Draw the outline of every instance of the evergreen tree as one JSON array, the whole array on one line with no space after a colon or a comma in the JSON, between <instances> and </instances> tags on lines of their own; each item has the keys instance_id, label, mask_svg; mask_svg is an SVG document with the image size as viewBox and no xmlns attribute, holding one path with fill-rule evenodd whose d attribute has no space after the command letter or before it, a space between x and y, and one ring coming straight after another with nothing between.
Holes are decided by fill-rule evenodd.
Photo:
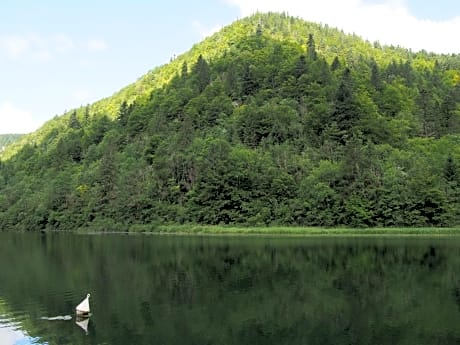
<instances>
[{"instance_id":1,"label":"evergreen tree","mask_svg":"<svg viewBox=\"0 0 460 345\"><path fill-rule=\"evenodd\" d=\"M452 134L460 132L460 109L458 105L460 102L460 85L458 85L450 90L445 97L440 106L440 113L439 119L437 123L439 129L440 135Z\"/></svg>"},{"instance_id":2,"label":"evergreen tree","mask_svg":"<svg viewBox=\"0 0 460 345\"><path fill-rule=\"evenodd\" d=\"M307 72L307 68L306 59L304 55L301 55L297 61L296 66L295 64L294 74L296 78L298 78L302 75Z\"/></svg>"},{"instance_id":3,"label":"evergreen tree","mask_svg":"<svg viewBox=\"0 0 460 345\"><path fill-rule=\"evenodd\" d=\"M88 105L86 105L84 113L84 125L87 126L89 124L90 120L90 106Z\"/></svg>"},{"instance_id":4,"label":"evergreen tree","mask_svg":"<svg viewBox=\"0 0 460 345\"><path fill-rule=\"evenodd\" d=\"M261 38L262 36L262 27L260 23L258 23L256 30L256 36L257 38Z\"/></svg>"},{"instance_id":5,"label":"evergreen tree","mask_svg":"<svg viewBox=\"0 0 460 345\"><path fill-rule=\"evenodd\" d=\"M116 140L112 133L110 133L101 144L102 146L102 158L99 160L95 176L96 188L96 193L98 202L94 209L99 213L106 215L110 212L108 205L116 198L116 179L118 171L117 165L115 161L118 147Z\"/></svg>"},{"instance_id":6,"label":"evergreen tree","mask_svg":"<svg viewBox=\"0 0 460 345\"><path fill-rule=\"evenodd\" d=\"M344 72L339 86L336 94L335 103L335 108L333 114L333 120L336 121L337 125L340 130L345 132L350 130L356 122L359 115L357 112L357 108L354 99L353 89L353 85L350 68L346 68Z\"/></svg>"},{"instance_id":7,"label":"evergreen tree","mask_svg":"<svg viewBox=\"0 0 460 345\"><path fill-rule=\"evenodd\" d=\"M407 61L404 63L401 62L401 76L405 79L407 87L412 87L414 83L415 79L414 72L410 61Z\"/></svg>"},{"instance_id":8,"label":"evergreen tree","mask_svg":"<svg viewBox=\"0 0 460 345\"><path fill-rule=\"evenodd\" d=\"M77 117L77 113L75 109L70 115L68 123L68 127L72 129L80 129L81 127L81 125Z\"/></svg>"},{"instance_id":9,"label":"evergreen tree","mask_svg":"<svg viewBox=\"0 0 460 345\"><path fill-rule=\"evenodd\" d=\"M183 65L182 63L181 74L181 76L184 80L188 75L188 66L186 62L184 61Z\"/></svg>"},{"instance_id":10,"label":"evergreen tree","mask_svg":"<svg viewBox=\"0 0 460 345\"><path fill-rule=\"evenodd\" d=\"M448 205L447 206L448 210L450 211L447 215L448 221L450 224L457 225L460 223L460 172L458 167L452 155L449 154L444 167L443 176L446 184L445 191Z\"/></svg>"},{"instance_id":11,"label":"evergreen tree","mask_svg":"<svg viewBox=\"0 0 460 345\"><path fill-rule=\"evenodd\" d=\"M247 96L251 95L255 92L258 87L258 85L251 67L249 63L246 63L244 67L242 76L241 81L242 86L241 88L243 96Z\"/></svg>"},{"instance_id":12,"label":"evergreen tree","mask_svg":"<svg viewBox=\"0 0 460 345\"><path fill-rule=\"evenodd\" d=\"M449 154L444 167L444 178L448 183L452 183L458 181L460 176L458 170L458 169L451 154Z\"/></svg>"},{"instance_id":13,"label":"evergreen tree","mask_svg":"<svg viewBox=\"0 0 460 345\"><path fill-rule=\"evenodd\" d=\"M382 89L382 84L379 67L378 66L375 60L372 60L371 65L371 85L376 89L374 90L381 91Z\"/></svg>"},{"instance_id":14,"label":"evergreen tree","mask_svg":"<svg viewBox=\"0 0 460 345\"><path fill-rule=\"evenodd\" d=\"M421 127L421 135L425 137L431 137L437 135L437 128L438 124L437 116L435 112L435 101L433 97L433 92L425 86L422 87L416 100L419 114L422 126Z\"/></svg>"},{"instance_id":15,"label":"evergreen tree","mask_svg":"<svg viewBox=\"0 0 460 345\"><path fill-rule=\"evenodd\" d=\"M211 79L211 73L210 68L208 64L201 54L200 54L196 63L193 69L193 73L196 79L198 90L200 93L203 92L207 85L210 83Z\"/></svg>"},{"instance_id":16,"label":"evergreen tree","mask_svg":"<svg viewBox=\"0 0 460 345\"><path fill-rule=\"evenodd\" d=\"M123 101L120 106L117 117L118 123L119 121L120 126L124 127L127 125L129 117L130 109L130 107L128 106L126 101Z\"/></svg>"},{"instance_id":17,"label":"evergreen tree","mask_svg":"<svg viewBox=\"0 0 460 345\"><path fill-rule=\"evenodd\" d=\"M317 57L315 42L312 34L309 34L309 37L307 43L307 54L308 58L312 61L316 61Z\"/></svg>"},{"instance_id":18,"label":"evergreen tree","mask_svg":"<svg viewBox=\"0 0 460 345\"><path fill-rule=\"evenodd\" d=\"M394 59L393 59L389 65L387 67L384 72L385 80L388 82L390 82L397 78L399 71L398 65Z\"/></svg>"},{"instance_id":19,"label":"evergreen tree","mask_svg":"<svg viewBox=\"0 0 460 345\"><path fill-rule=\"evenodd\" d=\"M338 57L336 55L332 63L331 64L331 70L334 71L335 71L340 68L340 62Z\"/></svg>"}]
</instances>

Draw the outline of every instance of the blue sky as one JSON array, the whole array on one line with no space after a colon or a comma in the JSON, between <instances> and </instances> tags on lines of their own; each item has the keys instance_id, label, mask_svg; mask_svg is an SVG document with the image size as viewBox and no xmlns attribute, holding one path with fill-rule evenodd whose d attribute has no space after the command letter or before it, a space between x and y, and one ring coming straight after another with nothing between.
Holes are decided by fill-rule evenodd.
<instances>
[{"instance_id":1,"label":"blue sky","mask_svg":"<svg viewBox=\"0 0 460 345\"><path fill-rule=\"evenodd\" d=\"M398 44L415 50L424 49L432 51L460 53L460 41L455 38L460 29L460 1L454 0L233 0L201 0L196 2L176 0L162 1L150 0L91 0L68 1L46 0L2 0L0 4L0 133L25 132L33 131L45 121L68 110L111 95L122 87L132 82L154 67L168 62L171 56L182 53L206 36L237 19L257 11L286 11L292 15L342 28L347 32L354 32L372 41L377 40L383 43Z\"/></svg>"}]
</instances>

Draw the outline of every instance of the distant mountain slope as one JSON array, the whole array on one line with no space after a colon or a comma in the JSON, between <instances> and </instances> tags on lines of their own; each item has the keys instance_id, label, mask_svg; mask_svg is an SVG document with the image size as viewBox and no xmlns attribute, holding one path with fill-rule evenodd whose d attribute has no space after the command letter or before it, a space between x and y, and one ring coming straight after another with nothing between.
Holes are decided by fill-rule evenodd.
<instances>
[{"instance_id":1,"label":"distant mountain slope","mask_svg":"<svg viewBox=\"0 0 460 345\"><path fill-rule=\"evenodd\" d=\"M0 134L0 151L3 151L7 146L20 139L23 135L21 134Z\"/></svg>"},{"instance_id":2,"label":"distant mountain slope","mask_svg":"<svg viewBox=\"0 0 460 345\"><path fill-rule=\"evenodd\" d=\"M460 57L456 55L438 55L369 43L358 37L282 14L256 14L236 22L198 44L169 64L157 68L110 97L51 120L36 132L24 137L3 153L0 175L0 228L17 229L66 229L85 228L103 230L144 229L159 223L243 224L249 225L272 224L338 226L444 226L460 224L460 134Z\"/></svg>"}]
</instances>

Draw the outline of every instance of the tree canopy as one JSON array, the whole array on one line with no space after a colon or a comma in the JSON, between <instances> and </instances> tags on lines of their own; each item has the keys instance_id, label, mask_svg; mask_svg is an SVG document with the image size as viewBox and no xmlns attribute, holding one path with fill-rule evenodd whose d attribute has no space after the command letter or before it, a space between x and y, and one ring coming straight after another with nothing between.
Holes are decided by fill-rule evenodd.
<instances>
[{"instance_id":1,"label":"tree canopy","mask_svg":"<svg viewBox=\"0 0 460 345\"><path fill-rule=\"evenodd\" d=\"M38 131L26 136L3 152L0 170L0 228L29 230L90 228L106 230L148 223L196 223L209 224L351 226L450 226L460 224L460 71L460 57L456 55L439 55L373 44L329 27L306 22L283 14L255 14L236 22L200 43L167 65L157 68L111 97L69 112L48 122Z\"/></svg>"}]
</instances>

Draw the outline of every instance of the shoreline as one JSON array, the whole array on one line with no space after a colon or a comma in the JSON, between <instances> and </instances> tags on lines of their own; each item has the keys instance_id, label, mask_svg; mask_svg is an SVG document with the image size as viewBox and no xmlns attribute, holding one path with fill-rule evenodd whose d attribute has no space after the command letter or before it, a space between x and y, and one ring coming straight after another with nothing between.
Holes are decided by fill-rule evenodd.
<instances>
[{"instance_id":1,"label":"shoreline","mask_svg":"<svg viewBox=\"0 0 460 345\"><path fill-rule=\"evenodd\" d=\"M106 230L102 231L94 229L80 229L74 232L85 234L133 234L156 235L183 235L226 236L230 235L239 236L286 236L291 237L295 236L306 237L323 237L346 236L408 236L413 237L436 236L460 236L460 227L440 228L429 228L425 227L417 228L399 228L395 227L389 228L351 228L347 227L341 228L309 227L291 227L287 226L279 227L269 227L220 226L196 225L136 225L130 227L125 231L114 231Z\"/></svg>"},{"instance_id":2,"label":"shoreline","mask_svg":"<svg viewBox=\"0 0 460 345\"><path fill-rule=\"evenodd\" d=\"M35 231L19 230L2 230L7 232L40 233L44 235L49 234L66 234L93 235L132 235L193 236L266 236L274 237L276 236L283 237L428 237L453 237L460 236L460 227L448 227L444 228L436 227L391 227L385 228L381 227L369 228L333 227L334 228L318 227L274 226L231 226L209 225L163 225L151 224L139 225L124 226L118 226L114 228L101 226L75 229L64 230L44 229Z\"/></svg>"}]
</instances>

